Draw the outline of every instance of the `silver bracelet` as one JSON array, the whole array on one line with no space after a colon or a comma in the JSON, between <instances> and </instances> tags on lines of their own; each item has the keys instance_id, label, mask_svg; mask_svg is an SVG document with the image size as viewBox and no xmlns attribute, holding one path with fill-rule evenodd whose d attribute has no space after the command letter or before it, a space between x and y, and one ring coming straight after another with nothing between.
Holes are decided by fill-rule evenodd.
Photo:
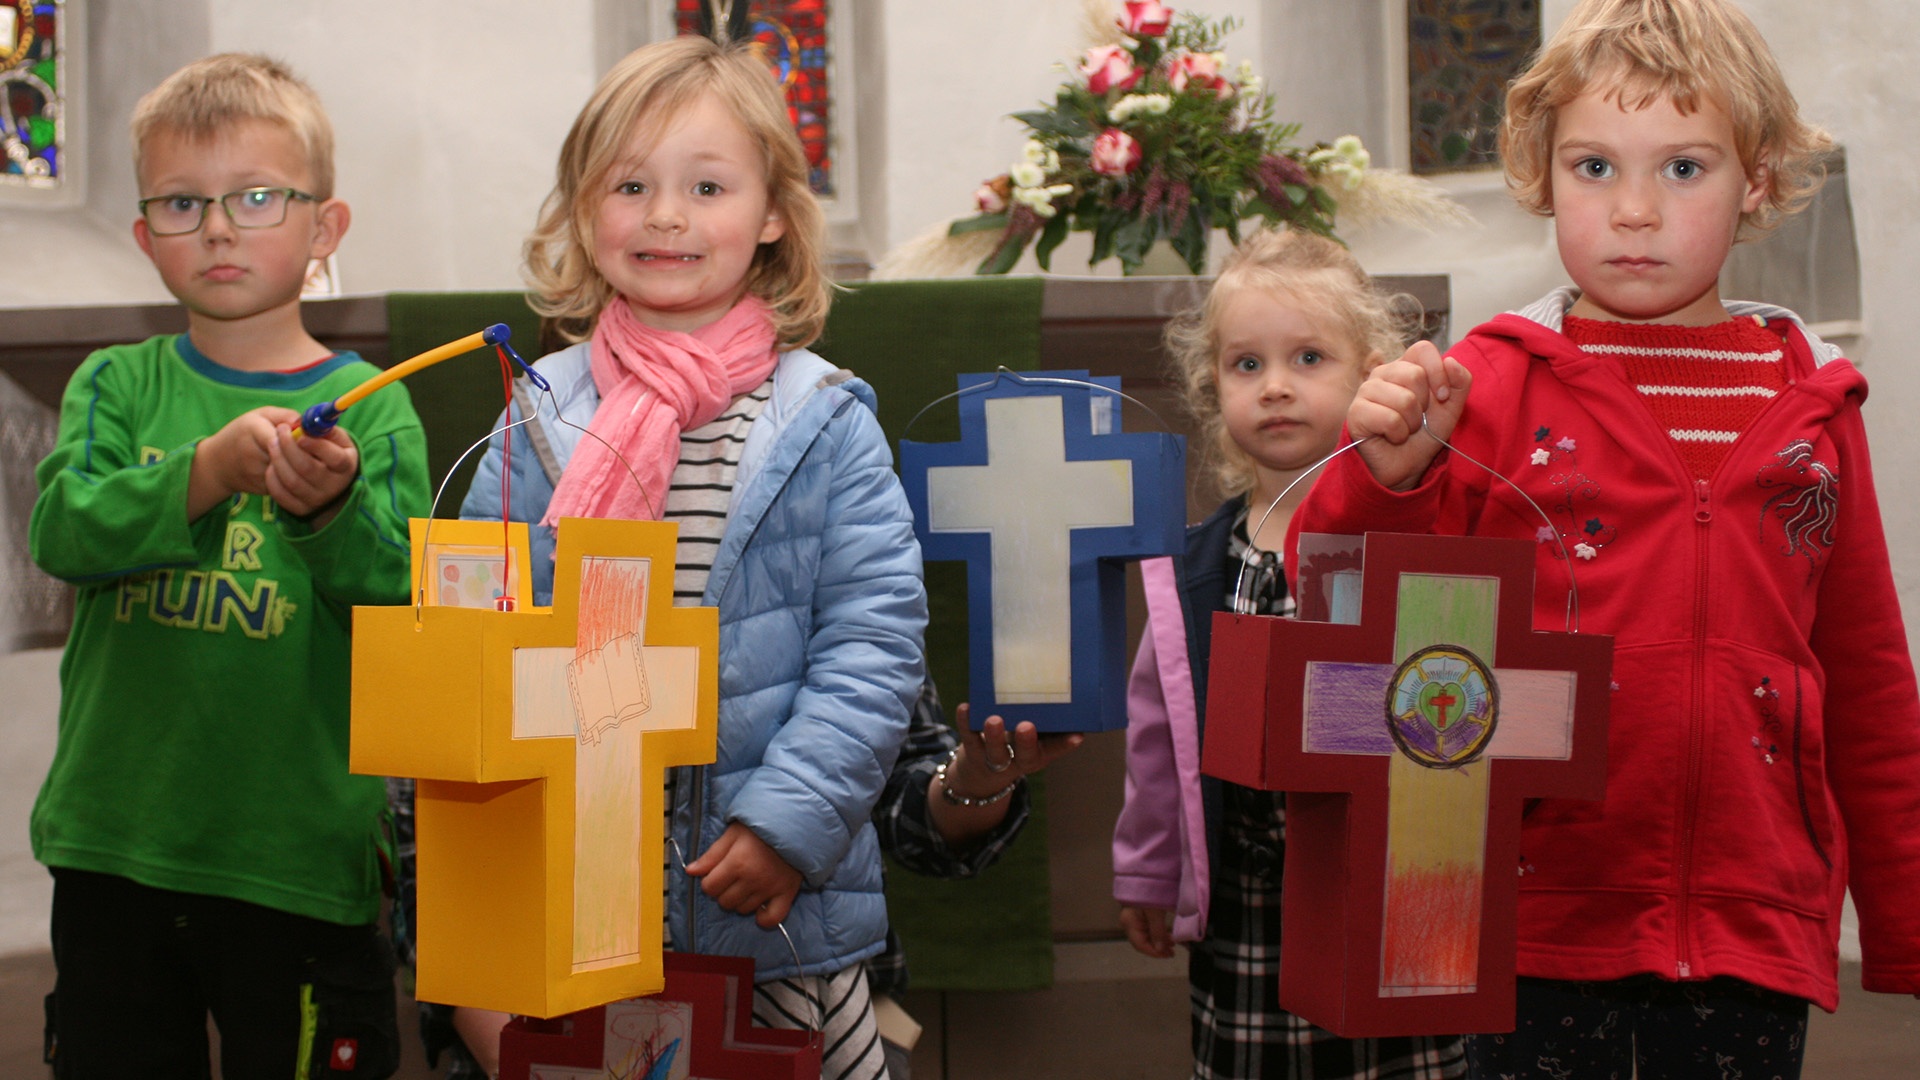
<instances>
[{"instance_id":1,"label":"silver bracelet","mask_svg":"<svg viewBox=\"0 0 1920 1080\"><path fill-rule=\"evenodd\" d=\"M940 787L943 798L952 805L967 808L990 806L1008 797L1022 781L1018 778L994 794L978 798L962 795L953 790L948 781L948 769L956 762L961 750L961 746L955 746L944 761L936 767L935 777Z\"/></svg>"}]
</instances>

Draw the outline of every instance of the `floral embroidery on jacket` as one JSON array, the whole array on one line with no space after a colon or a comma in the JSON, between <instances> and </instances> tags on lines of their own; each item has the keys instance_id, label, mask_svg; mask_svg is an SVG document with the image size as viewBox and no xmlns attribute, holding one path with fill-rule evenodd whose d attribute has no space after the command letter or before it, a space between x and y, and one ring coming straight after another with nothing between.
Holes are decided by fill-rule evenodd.
<instances>
[{"instance_id":1,"label":"floral embroidery on jacket","mask_svg":"<svg viewBox=\"0 0 1920 1080\"><path fill-rule=\"evenodd\" d=\"M1541 424L1534 433L1535 448L1529 458L1531 465L1558 469L1549 473L1548 482L1560 489L1560 495L1546 508L1563 522L1556 527L1542 526L1536 530L1536 542L1551 545L1556 558L1571 557L1589 562L1617 538L1617 529L1585 505L1600 498L1600 486L1579 470L1574 458L1578 442L1570 436L1555 437L1550 427Z\"/></svg>"},{"instance_id":2,"label":"floral embroidery on jacket","mask_svg":"<svg viewBox=\"0 0 1920 1080\"><path fill-rule=\"evenodd\" d=\"M1762 676L1752 693L1758 701L1761 734L1751 737L1751 745L1760 755L1766 765L1773 765L1780 750L1778 743L1782 727L1778 714L1779 689L1771 686L1771 677Z\"/></svg>"}]
</instances>

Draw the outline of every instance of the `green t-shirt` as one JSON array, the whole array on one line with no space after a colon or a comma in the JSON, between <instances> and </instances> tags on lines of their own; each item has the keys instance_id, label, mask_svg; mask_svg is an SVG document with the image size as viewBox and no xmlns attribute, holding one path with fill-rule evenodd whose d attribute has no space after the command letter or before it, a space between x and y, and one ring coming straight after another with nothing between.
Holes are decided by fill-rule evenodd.
<instances>
[{"instance_id":1,"label":"green t-shirt","mask_svg":"<svg viewBox=\"0 0 1920 1080\"><path fill-rule=\"evenodd\" d=\"M115 874L161 889L224 896L337 923L362 924L378 917L384 782L347 773L351 606L404 603L409 593L408 517L427 514L425 436L404 387L392 384L351 407L340 422L359 448L359 472L336 516L317 532L259 495L239 495L190 524L185 513L190 467L197 443L246 410L269 404L298 409L339 396L379 370L349 353L292 372L248 373L219 366L180 335L100 350L81 366L65 391L57 446L37 469L41 492L31 518L34 562L78 588L74 622L61 666L62 693L56 754L30 820L34 855L46 865Z\"/></svg>"}]
</instances>

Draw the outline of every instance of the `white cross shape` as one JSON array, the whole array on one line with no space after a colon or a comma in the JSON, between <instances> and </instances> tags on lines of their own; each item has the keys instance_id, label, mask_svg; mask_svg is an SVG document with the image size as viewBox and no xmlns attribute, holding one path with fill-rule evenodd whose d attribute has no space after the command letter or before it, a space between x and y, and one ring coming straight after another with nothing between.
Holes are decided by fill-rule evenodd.
<instances>
[{"instance_id":1,"label":"white cross shape","mask_svg":"<svg viewBox=\"0 0 1920 1080\"><path fill-rule=\"evenodd\" d=\"M645 602L652 575L648 558L584 558L580 627L583 643L605 638L604 644L566 647L523 647L514 649L514 739L565 738L575 742L575 861L573 971L586 971L634 961L640 952L643 911L654 910L652 898L641 897L642 759L647 732L692 727L695 722L699 650L682 646L645 646Z\"/></svg>"},{"instance_id":2,"label":"white cross shape","mask_svg":"<svg viewBox=\"0 0 1920 1080\"><path fill-rule=\"evenodd\" d=\"M1067 461L1061 397L1023 396L990 399L984 403L988 463L983 466L953 466L927 469L928 527L931 532L988 532L991 538L994 698L1003 703L1063 703L1072 701L1071 580L1070 537L1073 530L1133 525L1132 462L1126 459Z\"/></svg>"}]
</instances>

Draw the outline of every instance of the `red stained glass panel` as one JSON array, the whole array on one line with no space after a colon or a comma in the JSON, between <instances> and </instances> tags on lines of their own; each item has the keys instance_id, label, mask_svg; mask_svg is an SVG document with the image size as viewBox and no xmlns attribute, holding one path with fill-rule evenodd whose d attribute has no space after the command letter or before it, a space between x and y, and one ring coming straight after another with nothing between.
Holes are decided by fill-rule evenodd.
<instances>
[{"instance_id":1,"label":"red stained glass panel","mask_svg":"<svg viewBox=\"0 0 1920 1080\"><path fill-rule=\"evenodd\" d=\"M817 195L830 196L835 190L832 153L831 90L828 76L829 40L827 0L735 0L735 4L746 3L748 14L748 35L782 82L791 118L809 162L811 186ZM675 30L680 34L704 32L708 0L675 0Z\"/></svg>"}]
</instances>

